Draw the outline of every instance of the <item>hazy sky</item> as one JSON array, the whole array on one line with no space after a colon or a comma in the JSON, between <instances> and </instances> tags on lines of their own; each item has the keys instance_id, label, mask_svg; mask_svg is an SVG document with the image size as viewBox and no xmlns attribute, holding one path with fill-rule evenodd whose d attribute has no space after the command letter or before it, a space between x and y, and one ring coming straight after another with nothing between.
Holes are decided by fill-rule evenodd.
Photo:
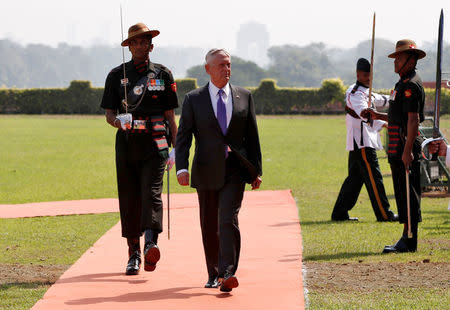
<instances>
[{"instance_id":1,"label":"hazy sky","mask_svg":"<svg viewBox=\"0 0 450 310\"><path fill-rule=\"evenodd\" d=\"M270 45L294 44L305 45L314 42L323 42L330 46L349 48L364 40L371 38L372 16L375 11L377 16L376 37L385 38L395 42L402 38L412 38L420 45L426 42L434 42L437 38L437 33L440 10L443 7L446 20L444 32L444 40L450 42L450 13L448 0L409 1L383 0L366 1L274 0L270 1L250 0L207 1L203 0L155 0L149 1L139 0L102 0L52 1L48 0L30 1L16 0L14 1L2 1L0 15L0 39L7 38L25 45L31 43L39 43L54 46L61 42L73 45L114 44L118 46L121 40L119 7L121 3L123 8L124 36L130 25L140 21L146 23L150 28L161 30L161 35L154 40L155 46L191 46L207 48L214 47L223 47L232 51L235 49L237 33L240 25L251 21L266 24L270 37Z\"/></svg>"}]
</instances>

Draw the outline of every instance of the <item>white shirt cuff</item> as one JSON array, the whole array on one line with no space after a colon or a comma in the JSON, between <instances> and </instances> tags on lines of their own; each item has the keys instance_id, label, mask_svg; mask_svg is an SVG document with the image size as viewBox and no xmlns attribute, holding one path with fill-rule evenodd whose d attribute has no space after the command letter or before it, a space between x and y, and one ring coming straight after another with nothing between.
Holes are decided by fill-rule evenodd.
<instances>
[{"instance_id":1,"label":"white shirt cuff","mask_svg":"<svg viewBox=\"0 0 450 310\"><path fill-rule=\"evenodd\" d=\"M188 172L188 170L186 169L181 169L177 171L176 174L177 176L182 173L184 172Z\"/></svg>"}]
</instances>

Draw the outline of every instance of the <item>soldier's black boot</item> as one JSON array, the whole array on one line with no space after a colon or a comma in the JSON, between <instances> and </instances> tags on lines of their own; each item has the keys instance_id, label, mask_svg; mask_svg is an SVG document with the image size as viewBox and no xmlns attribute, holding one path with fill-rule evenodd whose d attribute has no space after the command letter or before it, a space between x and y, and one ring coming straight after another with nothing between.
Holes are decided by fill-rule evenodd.
<instances>
[{"instance_id":1,"label":"soldier's black boot","mask_svg":"<svg viewBox=\"0 0 450 310\"><path fill-rule=\"evenodd\" d=\"M404 225L404 228L403 235L398 242L394 245L385 246L383 252L381 253L397 253L412 252L416 252L417 250L417 239L418 227L417 223L415 223L411 225L412 234L412 238L408 238L407 231L407 224Z\"/></svg>"},{"instance_id":2,"label":"soldier's black boot","mask_svg":"<svg viewBox=\"0 0 450 310\"><path fill-rule=\"evenodd\" d=\"M151 229L146 229L145 232L144 258L144 270L147 271L154 271L156 267L156 263L160 260L160 251L157 245L158 233Z\"/></svg>"},{"instance_id":3,"label":"soldier's black boot","mask_svg":"<svg viewBox=\"0 0 450 310\"><path fill-rule=\"evenodd\" d=\"M126 275L136 275L139 273L141 262L141 252L140 247L139 238L127 238L128 248L128 253L129 259L126 268Z\"/></svg>"},{"instance_id":4,"label":"soldier's black boot","mask_svg":"<svg viewBox=\"0 0 450 310\"><path fill-rule=\"evenodd\" d=\"M387 219L379 218L377 218L377 221L382 222L398 222L399 220L399 216L391 211L389 209L386 213L387 217Z\"/></svg>"}]
</instances>

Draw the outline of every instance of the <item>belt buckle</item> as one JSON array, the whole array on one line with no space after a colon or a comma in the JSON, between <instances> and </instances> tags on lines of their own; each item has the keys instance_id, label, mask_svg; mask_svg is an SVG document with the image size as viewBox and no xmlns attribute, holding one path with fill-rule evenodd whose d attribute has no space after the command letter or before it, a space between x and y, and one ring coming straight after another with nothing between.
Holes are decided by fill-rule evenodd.
<instances>
[{"instance_id":1,"label":"belt buckle","mask_svg":"<svg viewBox=\"0 0 450 310\"><path fill-rule=\"evenodd\" d=\"M133 129L141 130L145 130L147 128L146 123L148 121L144 120L134 120L133 125Z\"/></svg>"}]
</instances>

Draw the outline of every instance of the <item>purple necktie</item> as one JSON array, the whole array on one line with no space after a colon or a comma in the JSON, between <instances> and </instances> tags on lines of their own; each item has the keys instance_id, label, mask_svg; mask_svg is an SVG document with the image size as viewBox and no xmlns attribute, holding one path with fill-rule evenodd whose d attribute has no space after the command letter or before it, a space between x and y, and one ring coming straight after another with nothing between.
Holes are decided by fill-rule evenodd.
<instances>
[{"instance_id":1,"label":"purple necktie","mask_svg":"<svg viewBox=\"0 0 450 310\"><path fill-rule=\"evenodd\" d=\"M220 88L218 92L219 98L217 102L217 119L221 128L223 134L225 135L227 131L227 122L226 109L225 104L222 98L222 94L225 92L221 89Z\"/></svg>"},{"instance_id":2,"label":"purple necktie","mask_svg":"<svg viewBox=\"0 0 450 310\"><path fill-rule=\"evenodd\" d=\"M226 135L227 131L227 122L226 107L224 102L222 98L222 94L225 92L221 89L220 88L218 92L219 98L217 102L217 119L221 128L223 134ZM227 158L228 154L228 148L226 144L225 146L225 158Z\"/></svg>"}]
</instances>

